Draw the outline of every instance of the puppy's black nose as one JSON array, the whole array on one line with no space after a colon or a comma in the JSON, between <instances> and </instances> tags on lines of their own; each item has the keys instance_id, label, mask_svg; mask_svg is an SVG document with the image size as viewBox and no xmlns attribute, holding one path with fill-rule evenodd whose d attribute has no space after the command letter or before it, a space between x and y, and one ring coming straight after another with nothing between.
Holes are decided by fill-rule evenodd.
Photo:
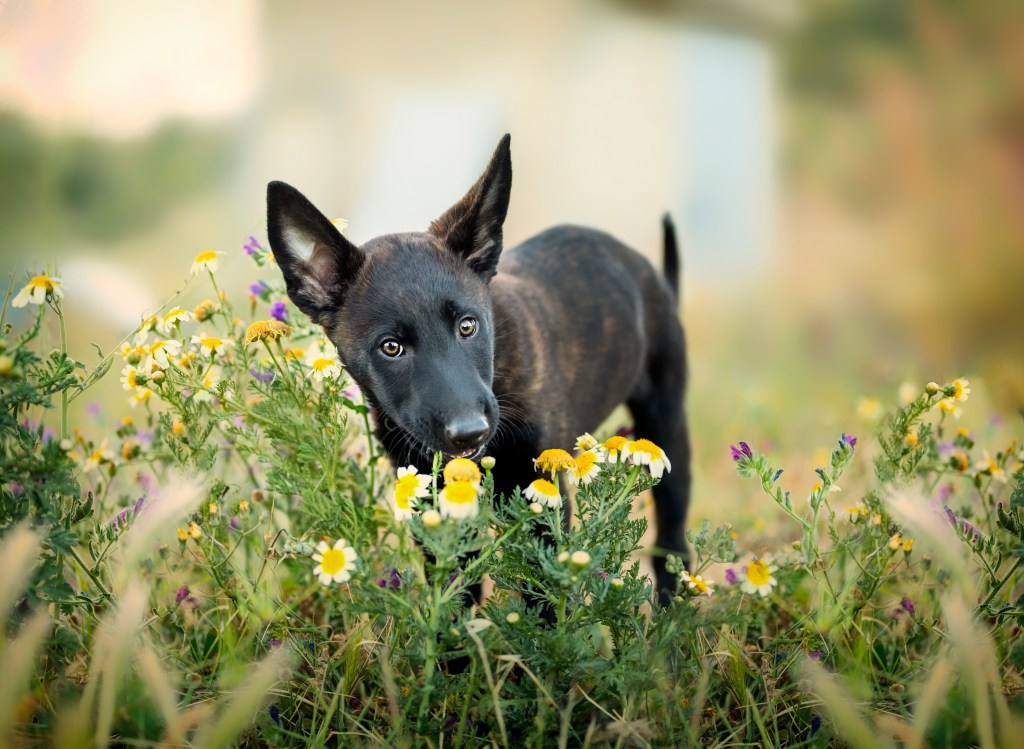
<instances>
[{"instance_id":1,"label":"puppy's black nose","mask_svg":"<svg viewBox=\"0 0 1024 749\"><path fill-rule=\"evenodd\" d=\"M489 424L482 414L464 417L456 418L445 426L445 437L454 451L474 449L480 446L487 435Z\"/></svg>"}]
</instances>

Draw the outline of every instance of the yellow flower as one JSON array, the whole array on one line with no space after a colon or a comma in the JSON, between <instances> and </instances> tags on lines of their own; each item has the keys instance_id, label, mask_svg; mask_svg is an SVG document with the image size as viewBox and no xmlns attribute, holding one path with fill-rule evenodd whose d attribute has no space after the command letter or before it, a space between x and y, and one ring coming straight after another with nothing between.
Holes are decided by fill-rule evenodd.
<instances>
[{"instance_id":1,"label":"yellow flower","mask_svg":"<svg viewBox=\"0 0 1024 749\"><path fill-rule=\"evenodd\" d=\"M989 474L993 479L1007 484L1007 477L1005 472L996 461L992 459L988 451L983 451L983 458L975 463L975 471L981 474Z\"/></svg>"},{"instance_id":2,"label":"yellow flower","mask_svg":"<svg viewBox=\"0 0 1024 749\"><path fill-rule=\"evenodd\" d=\"M561 502L561 497L557 487L550 481L542 478L534 480L523 492L524 497L529 500L540 503L553 508L558 506Z\"/></svg>"},{"instance_id":3,"label":"yellow flower","mask_svg":"<svg viewBox=\"0 0 1024 749\"><path fill-rule=\"evenodd\" d=\"M30 303L38 305L43 304L48 296L59 298L65 295L61 288L62 282L59 278L43 275L38 275L31 278L28 282L11 301L12 307L23 307Z\"/></svg>"},{"instance_id":4,"label":"yellow flower","mask_svg":"<svg viewBox=\"0 0 1024 749\"><path fill-rule=\"evenodd\" d=\"M745 578L742 583L741 587L743 591L749 594L757 593L766 597L778 583L777 579L772 575L773 567L761 560L754 558L747 567L745 573Z\"/></svg>"},{"instance_id":5,"label":"yellow flower","mask_svg":"<svg viewBox=\"0 0 1024 749\"><path fill-rule=\"evenodd\" d=\"M247 512L250 507L250 502L247 500L241 500L239 503L239 512Z\"/></svg>"},{"instance_id":6,"label":"yellow flower","mask_svg":"<svg viewBox=\"0 0 1024 749\"><path fill-rule=\"evenodd\" d=\"M972 389L969 386L969 381L965 378L960 378L953 381L954 392L952 398L957 401L966 401Z\"/></svg>"},{"instance_id":7,"label":"yellow flower","mask_svg":"<svg viewBox=\"0 0 1024 749\"><path fill-rule=\"evenodd\" d=\"M628 440L624 437L616 435L604 441L601 446L607 455L609 462L620 457L623 459L627 458L629 454L628 445Z\"/></svg>"},{"instance_id":8,"label":"yellow flower","mask_svg":"<svg viewBox=\"0 0 1024 749\"><path fill-rule=\"evenodd\" d=\"M186 430L184 425L180 420L175 419L172 423L172 432L177 435L182 435Z\"/></svg>"},{"instance_id":9,"label":"yellow flower","mask_svg":"<svg viewBox=\"0 0 1024 749\"><path fill-rule=\"evenodd\" d=\"M322 584L328 585L332 582L340 583L348 581L351 577L351 572L354 568L358 556L354 549L343 539L338 539L331 548L326 541L320 541L317 547L317 552L312 555L313 560L320 563L314 568L314 573Z\"/></svg>"},{"instance_id":10,"label":"yellow flower","mask_svg":"<svg viewBox=\"0 0 1024 749\"><path fill-rule=\"evenodd\" d=\"M846 512L850 522L855 524L862 518L866 517L869 509L862 502L858 502L855 506L847 508Z\"/></svg>"},{"instance_id":11,"label":"yellow flower","mask_svg":"<svg viewBox=\"0 0 1024 749\"><path fill-rule=\"evenodd\" d=\"M192 314L181 307L175 307L162 316L157 323L156 327L163 335L168 336L172 334L176 326L183 322L186 322L192 319Z\"/></svg>"},{"instance_id":12,"label":"yellow flower","mask_svg":"<svg viewBox=\"0 0 1024 749\"><path fill-rule=\"evenodd\" d=\"M645 438L628 442L627 447L630 462L636 465L647 465L653 478L660 479L665 471L671 471L671 463L661 448Z\"/></svg>"},{"instance_id":13,"label":"yellow flower","mask_svg":"<svg viewBox=\"0 0 1024 749\"><path fill-rule=\"evenodd\" d=\"M953 466L963 473L967 470L969 463L966 453L962 451L958 451L950 456L950 460Z\"/></svg>"},{"instance_id":14,"label":"yellow flower","mask_svg":"<svg viewBox=\"0 0 1024 749\"><path fill-rule=\"evenodd\" d=\"M188 537L188 533L184 528L177 528L177 533L179 541L183 542L187 541Z\"/></svg>"},{"instance_id":15,"label":"yellow flower","mask_svg":"<svg viewBox=\"0 0 1024 749\"><path fill-rule=\"evenodd\" d=\"M909 554L912 550L914 542L913 539L905 539L903 542L901 547L905 554Z\"/></svg>"},{"instance_id":16,"label":"yellow flower","mask_svg":"<svg viewBox=\"0 0 1024 749\"><path fill-rule=\"evenodd\" d=\"M549 449L543 451L539 457L534 462L536 468L554 473L561 470L569 470L575 466L575 461L571 455L564 450L558 449Z\"/></svg>"},{"instance_id":17,"label":"yellow flower","mask_svg":"<svg viewBox=\"0 0 1024 749\"><path fill-rule=\"evenodd\" d=\"M905 439L906 443L911 446L916 446L919 440L919 436L916 430L912 430L906 435Z\"/></svg>"},{"instance_id":18,"label":"yellow flower","mask_svg":"<svg viewBox=\"0 0 1024 749\"><path fill-rule=\"evenodd\" d=\"M218 258L221 253L213 250L207 250L198 254L195 258L190 271L190 275L195 275L204 270L212 272L216 271L219 263Z\"/></svg>"},{"instance_id":19,"label":"yellow flower","mask_svg":"<svg viewBox=\"0 0 1024 749\"><path fill-rule=\"evenodd\" d=\"M958 405L956 405L956 400L951 397L938 401L938 406L943 413L951 415L958 420L962 416L962 411Z\"/></svg>"},{"instance_id":20,"label":"yellow flower","mask_svg":"<svg viewBox=\"0 0 1024 749\"><path fill-rule=\"evenodd\" d=\"M591 450L599 445L598 441L589 433L585 433L578 437L574 447L580 451Z\"/></svg>"},{"instance_id":21,"label":"yellow flower","mask_svg":"<svg viewBox=\"0 0 1024 749\"><path fill-rule=\"evenodd\" d=\"M211 516L218 514L218 507L216 503L208 503L208 511Z\"/></svg>"},{"instance_id":22,"label":"yellow flower","mask_svg":"<svg viewBox=\"0 0 1024 749\"><path fill-rule=\"evenodd\" d=\"M568 478L571 483L576 486L580 484L588 484L599 474L599 457L593 450L586 450L575 458L575 464L568 473Z\"/></svg>"},{"instance_id":23,"label":"yellow flower","mask_svg":"<svg viewBox=\"0 0 1024 749\"><path fill-rule=\"evenodd\" d=\"M192 345L197 346L204 355L212 357L218 354L225 354L225 348L230 341L221 338L215 335L209 335L201 331L191 338Z\"/></svg>"},{"instance_id":24,"label":"yellow flower","mask_svg":"<svg viewBox=\"0 0 1024 749\"><path fill-rule=\"evenodd\" d=\"M903 538L901 533L897 532L890 537L888 544L890 550L895 551L899 550L903 544Z\"/></svg>"},{"instance_id":25,"label":"yellow flower","mask_svg":"<svg viewBox=\"0 0 1024 749\"><path fill-rule=\"evenodd\" d=\"M407 520L413 515L418 499L426 496L430 493L427 488L430 484L432 478L428 475L420 475L415 467L411 466L397 469L397 478L392 495L392 509L397 520Z\"/></svg>"},{"instance_id":26,"label":"yellow flower","mask_svg":"<svg viewBox=\"0 0 1024 749\"><path fill-rule=\"evenodd\" d=\"M857 404L857 414L862 420L874 422L878 420L882 414L882 408L878 399L870 396L865 396L860 399Z\"/></svg>"},{"instance_id":27,"label":"yellow flower","mask_svg":"<svg viewBox=\"0 0 1024 749\"><path fill-rule=\"evenodd\" d=\"M321 381L326 377L335 377L339 375L341 371L340 363L336 357L328 355L325 353L314 351L306 360L307 365L312 369L313 376L317 381Z\"/></svg>"},{"instance_id":28,"label":"yellow flower","mask_svg":"<svg viewBox=\"0 0 1024 749\"><path fill-rule=\"evenodd\" d=\"M198 539L203 535L201 527L193 521L189 523L188 530L188 536L194 539Z\"/></svg>"},{"instance_id":29,"label":"yellow flower","mask_svg":"<svg viewBox=\"0 0 1024 749\"><path fill-rule=\"evenodd\" d=\"M256 341L267 340L275 340L291 332L291 327L284 323L275 319L270 320L258 321L248 326L243 343L247 345Z\"/></svg>"},{"instance_id":30,"label":"yellow flower","mask_svg":"<svg viewBox=\"0 0 1024 749\"><path fill-rule=\"evenodd\" d=\"M193 316L196 321L201 322L209 321L217 311L220 305L208 299L199 303L193 310Z\"/></svg>"},{"instance_id":31,"label":"yellow flower","mask_svg":"<svg viewBox=\"0 0 1024 749\"><path fill-rule=\"evenodd\" d=\"M439 494L439 507L442 517L465 518L473 518L479 513L478 490L473 484L465 481L457 481L447 485Z\"/></svg>"},{"instance_id":32,"label":"yellow flower","mask_svg":"<svg viewBox=\"0 0 1024 749\"><path fill-rule=\"evenodd\" d=\"M142 386L139 376L140 373L136 367L127 364L122 370L121 375L121 381L123 389L130 391Z\"/></svg>"},{"instance_id":33,"label":"yellow flower","mask_svg":"<svg viewBox=\"0 0 1024 749\"><path fill-rule=\"evenodd\" d=\"M699 575L691 575L684 571L680 576L688 592L692 595L707 595L709 598L713 593L713 582L704 579Z\"/></svg>"},{"instance_id":34,"label":"yellow flower","mask_svg":"<svg viewBox=\"0 0 1024 749\"><path fill-rule=\"evenodd\" d=\"M477 464L470 460L465 458L454 458L447 463L443 471L444 481L449 484L458 481L466 481L478 486L482 478L482 475Z\"/></svg>"},{"instance_id":35,"label":"yellow flower","mask_svg":"<svg viewBox=\"0 0 1024 749\"><path fill-rule=\"evenodd\" d=\"M177 356L181 353L181 342L175 339L168 339L166 340L157 340L152 343L149 348L149 352L150 361L154 362L162 368L166 368L170 366L168 357Z\"/></svg>"}]
</instances>

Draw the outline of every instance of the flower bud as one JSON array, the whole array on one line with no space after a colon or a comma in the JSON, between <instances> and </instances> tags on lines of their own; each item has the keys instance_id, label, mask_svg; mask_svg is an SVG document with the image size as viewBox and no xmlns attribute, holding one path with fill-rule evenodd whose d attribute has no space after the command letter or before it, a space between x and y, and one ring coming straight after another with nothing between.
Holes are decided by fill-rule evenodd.
<instances>
[{"instance_id":1,"label":"flower bud","mask_svg":"<svg viewBox=\"0 0 1024 749\"><path fill-rule=\"evenodd\" d=\"M583 567L587 565L591 562L591 556L585 551L576 551L572 553L570 559L572 564L579 567Z\"/></svg>"},{"instance_id":2,"label":"flower bud","mask_svg":"<svg viewBox=\"0 0 1024 749\"><path fill-rule=\"evenodd\" d=\"M536 502L532 502L529 506L531 512L536 515L540 515L543 511L543 507L540 503Z\"/></svg>"},{"instance_id":3,"label":"flower bud","mask_svg":"<svg viewBox=\"0 0 1024 749\"><path fill-rule=\"evenodd\" d=\"M435 528L439 527L442 521L441 515L437 510L429 509L422 514L422 521L424 526L428 528Z\"/></svg>"},{"instance_id":4,"label":"flower bud","mask_svg":"<svg viewBox=\"0 0 1024 749\"><path fill-rule=\"evenodd\" d=\"M484 456L480 461L481 467L488 471L494 468L496 461L493 456Z\"/></svg>"},{"instance_id":5,"label":"flower bud","mask_svg":"<svg viewBox=\"0 0 1024 749\"><path fill-rule=\"evenodd\" d=\"M927 383L925 390L929 395L933 395L937 393L941 390L940 386L935 382L931 382Z\"/></svg>"},{"instance_id":6,"label":"flower bud","mask_svg":"<svg viewBox=\"0 0 1024 749\"><path fill-rule=\"evenodd\" d=\"M510 612L505 618L507 623L512 624L517 624L520 620L520 614L517 612Z\"/></svg>"},{"instance_id":7,"label":"flower bud","mask_svg":"<svg viewBox=\"0 0 1024 749\"><path fill-rule=\"evenodd\" d=\"M10 356L4 355L0 355L0 376L6 376L10 373L14 366L14 360Z\"/></svg>"},{"instance_id":8,"label":"flower bud","mask_svg":"<svg viewBox=\"0 0 1024 749\"><path fill-rule=\"evenodd\" d=\"M562 551L557 557L557 561L560 563L564 563L569 560L570 555L568 551Z\"/></svg>"},{"instance_id":9,"label":"flower bud","mask_svg":"<svg viewBox=\"0 0 1024 749\"><path fill-rule=\"evenodd\" d=\"M624 582L621 578L617 577L612 579L611 579L609 583L612 588L620 589L624 586Z\"/></svg>"},{"instance_id":10,"label":"flower bud","mask_svg":"<svg viewBox=\"0 0 1024 749\"><path fill-rule=\"evenodd\" d=\"M72 440L65 438L60 441L59 446L61 450L66 453L71 451L74 445Z\"/></svg>"}]
</instances>

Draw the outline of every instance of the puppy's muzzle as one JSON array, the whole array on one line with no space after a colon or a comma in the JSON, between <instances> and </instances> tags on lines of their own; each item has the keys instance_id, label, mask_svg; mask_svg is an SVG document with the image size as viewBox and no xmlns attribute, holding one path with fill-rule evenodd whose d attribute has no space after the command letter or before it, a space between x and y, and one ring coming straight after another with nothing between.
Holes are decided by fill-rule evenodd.
<instances>
[{"instance_id":1,"label":"puppy's muzzle","mask_svg":"<svg viewBox=\"0 0 1024 749\"><path fill-rule=\"evenodd\" d=\"M470 457L483 445L489 434L490 426L487 420L482 414L455 418L445 426L445 452L452 457Z\"/></svg>"}]
</instances>

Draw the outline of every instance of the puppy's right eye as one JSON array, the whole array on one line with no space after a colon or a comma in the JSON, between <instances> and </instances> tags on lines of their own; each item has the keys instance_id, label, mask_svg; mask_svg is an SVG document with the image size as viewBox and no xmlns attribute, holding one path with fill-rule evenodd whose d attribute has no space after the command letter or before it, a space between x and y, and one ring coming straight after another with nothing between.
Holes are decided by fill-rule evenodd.
<instances>
[{"instance_id":1,"label":"puppy's right eye","mask_svg":"<svg viewBox=\"0 0 1024 749\"><path fill-rule=\"evenodd\" d=\"M404 352L403 346L395 339L387 339L381 343L380 348L381 352L386 356L390 358L396 358L402 355Z\"/></svg>"}]
</instances>

